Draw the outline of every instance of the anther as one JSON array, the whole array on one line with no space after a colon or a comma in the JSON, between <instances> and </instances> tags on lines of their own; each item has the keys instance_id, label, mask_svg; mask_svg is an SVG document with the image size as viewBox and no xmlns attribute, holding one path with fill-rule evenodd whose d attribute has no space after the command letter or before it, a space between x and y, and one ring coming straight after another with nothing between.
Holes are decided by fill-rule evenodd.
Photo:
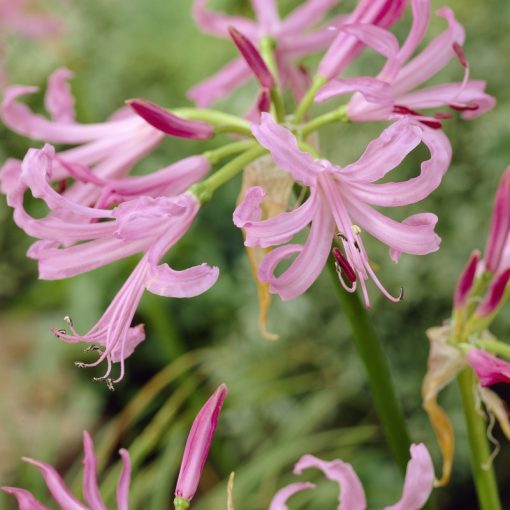
<instances>
[{"instance_id":1,"label":"anther","mask_svg":"<svg viewBox=\"0 0 510 510\"><path fill-rule=\"evenodd\" d=\"M101 348L99 346L92 344L84 349L84 352L94 352L101 351Z\"/></svg>"},{"instance_id":2,"label":"anther","mask_svg":"<svg viewBox=\"0 0 510 510\"><path fill-rule=\"evenodd\" d=\"M348 240L344 233L339 232L335 235L339 238L346 242L348 242Z\"/></svg>"},{"instance_id":3,"label":"anther","mask_svg":"<svg viewBox=\"0 0 510 510\"><path fill-rule=\"evenodd\" d=\"M464 68L468 68L469 64L462 48L459 43L455 42L452 44L452 48L456 55L459 61Z\"/></svg>"},{"instance_id":4,"label":"anther","mask_svg":"<svg viewBox=\"0 0 510 510\"><path fill-rule=\"evenodd\" d=\"M352 230L353 234L357 235L361 234L362 230L361 229L358 225L353 224L351 227L351 232Z\"/></svg>"},{"instance_id":5,"label":"anther","mask_svg":"<svg viewBox=\"0 0 510 510\"><path fill-rule=\"evenodd\" d=\"M105 380L108 390L113 391L115 391L115 389L111 378L108 378Z\"/></svg>"},{"instance_id":6,"label":"anther","mask_svg":"<svg viewBox=\"0 0 510 510\"><path fill-rule=\"evenodd\" d=\"M56 330L57 336L60 335L67 335L67 330L63 328L61 329Z\"/></svg>"},{"instance_id":7,"label":"anther","mask_svg":"<svg viewBox=\"0 0 510 510\"><path fill-rule=\"evenodd\" d=\"M71 327L73 327L73 322L70 316L68 315L67 315L64 317L64 321Z\"/></svg>"},{"instance_id":8,"label":"anther","mask_svg":"<svg viewBox=\"0 0 510 510\"><path fill-rule=\"evenodd\" d=\"M86 368L86 364L82 362L75 362L74 365L79 368Z\"/></svg>"},{"instance_id":9,"label":"anther","mask_svg":"<svg viewBox=\"0 0 510 510\"><path fill-rule=\"evenodd\" d=\"M397 298L400 302L404 300L404 288L402 287L401 286L399 294Z\"/></svg>"},{"instance_id":10,"label":"anther","mask_svg":"<svg viewBox=\"0 0 510 510\"><path fill-rule=\"evenodd\" d=\"M335 264L337 272L341 274L343 272L347 278L351 283L355 282L357 278L354 270L347 259L342 253L340 249L336 247L332 248L332 253L335 260Z\"/></svg>"}]
</instances>

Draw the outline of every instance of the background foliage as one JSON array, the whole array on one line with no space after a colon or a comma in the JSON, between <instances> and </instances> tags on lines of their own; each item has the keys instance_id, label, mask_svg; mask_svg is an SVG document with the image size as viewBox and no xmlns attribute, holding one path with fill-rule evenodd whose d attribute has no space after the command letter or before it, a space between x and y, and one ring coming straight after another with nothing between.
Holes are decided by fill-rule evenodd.
<instances>
[{"instance_id":1,"label":"background foliage","mask_svg":"<svg viewBox=\"0 0 510 510\"><path fill-rule=\"evenodd\" d=\"M276 343L262 339L258 333L256 292L238 230L230 220L240 182L227 186L205 207L191 233L173 250L170 259L177 268L204 261L221 267L220 282L208 293L192 300L167 300L146 294L136 320L146 324L147 340L128 361L126 378L114 394L90 380L93 373L75 368L72 363L86 356L79 346L62 345L48 332L49 326L63 326L62 317L68 313L83 332L97 319L135 262L131 260L65 282L37 282L35 264L24 257L30 241L14 226L3 200L0 206L0 326L2 369L0 373L0 476L3 483L31 487L40 498L47 497L37 472L17 460L23 454L54 463L79 487L80 433L85 428L93 432L101 452L105 494L114 495L116 448L128 446L136 467L131 507L155 510L168 509L188 425L203 401L218 383L226 382L230 391L195 509L226 508L226 476L236 470L235 496L237 508L247 510L266 508L274 491L292 479L291 465L305 452L352 462L364 483L373 509L397 500L401 483L377 424L362 368L351 346L349 327L342 315L327 271L305 296L286 304L274 299L269 327L281 337ZM493 195L501 172L510 161L510 100L507 78L510 74L509 43L510 3L503 0L448 0L468 32L465 48L475 78L488 78L488 91L498 98L498 108L474 122L448 121L446 129L454 148L454 162L441 187L418 208L438 213L442 248L438 253L422 258L406 256L396 266L375 242L366 246L389 290L404 286L407 300L396 306L373 292L373 319L387 350L414 440L425 441L438 460L433 434L421 406L420 390L428 348L424 330L448 317L455 281L472 248L483 248ZM193 25L187 0L72 0L48 4L67 26L64 40L44 45L9 37L8 64L11 82L44 85L45 77L62 63L76 72L73 83L79 118L87 122L105 119L129 97L145 97L169 106L183 105L187 88L210 74L235 53L232 44L201 35ZM451 386L442 398L454 420L458 444L452 485L435 493L442 509L476 509L457 389ZM321 132L324 155L339 163L351 161L381 126L332 126ZM206 147L193 142L168 140L136 169L146 173ZM30 144L0 127L0 157L22 156ZM495 461L506 501L510 505L510 450L506 444ZM322 481L314 495L314 508L334 508L336 488ZM247 87L221 106L238 114L246 110L254 88ZM249 15L248 0L210 0L211 7ZM352 71L372 72L379 61L368 52ZM502 316L497 327L502 338L509 338L510 318ZM441 77L458 80L462 71L453 62ZM409 159L401 172L416 173L420 154ZM309 508L311 493L295 498L293 508ZM282 13L299 1L281 0ZM432 33L442 30L442 20L433 19ZM0 507L8 508L11 501L0 494ZM344 1L339 10L348 9L353 2Z\"/></svg>"}]
</instances>

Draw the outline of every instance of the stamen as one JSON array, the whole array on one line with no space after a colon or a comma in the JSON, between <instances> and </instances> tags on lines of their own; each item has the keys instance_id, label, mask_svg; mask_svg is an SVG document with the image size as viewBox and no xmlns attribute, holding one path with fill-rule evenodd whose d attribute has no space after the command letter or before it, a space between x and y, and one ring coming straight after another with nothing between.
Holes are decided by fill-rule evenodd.
<instances>
[{"instance_id":1,"label":"stamen","mask_svg":"<svg viewBox=\"0 0 510 510\"><path fill-rule=\"evenodd\" d=\"M66 315L64 318L64 321L71 327L73 327L73 322L70 316Z\"/></svg>"},{"instance_id":2,"label":"stamen","mask_svg":"<svg viewBox=\"0 0 510 510\"><path fill-rule=\"evenodd\" d=\"M100 347L101 346L95 345L93 344L84 349L84 352L103 352Z\"/></svg>"},{"instance_id":3,"label":"stamen","mask_svg":"<svg viewBox=\"0 0 510 510\"><path fill-rule=\"evenodd\" d=\"M55 335L55 336L59 337L59 335L67 335L67 330L63 328L57 330L53 329L51 330Z\"/></svg>"},{"instance_id":4,"label":"stamen","mask_svg":"<svg viewBox=\"0 0 510 510\"><path fill-rule=\"evenodd\" d=\"M469 66L467 59L463 50L459 43L455 42L452 45L453 50L455 53L459 61L464 68L468 68Z\"/></svg>"},{"instance_id":5,"label":"stamen","mask_svg":"<svg viewBox=\"0 0 510 510\"><path fill-rule=\"evenodd\" d=\"M76 361L75 363L74 361L74 365L79 368L86 368L86 364L85 363Z\"/></svg>"},{"instance_id":6,"label":"stamen","mask_svg":"<svg viewBox=\"0 0 510 510\"><path fill-rule=\"evenodd\" d=\"M352 230L353 234L357 235L361 234L362 230L361 229L358 225L353 224L351 227L351 232Z\"/></svg>"},{"instance_id":7,"label":"stamen","mask_svg":"<svg viewBox=\"0 0 510 510\"><path fill-rule=\"evenodd\" d=\"M108 390L113 391L115 391L115 387L114 386L111 378L107 378L105 382L106 382L106 387L107 385Z\"/></svg>"},{"instance_id":8,"label":"stamen","mask_svg":"<svg viewBox=\"0 0 510 510\"><path fill-rule=\"evenodd\" d=\"M348 242L348 238L343 233L339 232L336 235L337 237L341 239L345 242Z\"/></svg>"},{"instance_id":9,"label":"stamen","mask_svg":"<svg viewBox=\"0 0 510 510\"><path fill-rule=\"evenodd\" d=\"M342 253L339 248L336 247L332 249L332 253L335 260L335 264L337 269L337 273L343 274L341 273L343 272L351 283L355 282L357 278L356 274L354 270L347 259Z\"/></svg>"}]
</instances>

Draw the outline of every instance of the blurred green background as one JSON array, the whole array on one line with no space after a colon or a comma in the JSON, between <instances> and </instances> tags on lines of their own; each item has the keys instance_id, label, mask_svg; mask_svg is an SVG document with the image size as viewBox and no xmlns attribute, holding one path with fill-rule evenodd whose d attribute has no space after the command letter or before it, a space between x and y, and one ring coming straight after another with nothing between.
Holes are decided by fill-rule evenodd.
<instances>
[{"instance_id":1,"label":"blurred green background","mask_svg":"<svg viewBox=\"0 0 510 510\"><path fill-rule=\"evenodd\" d=\"M135 320L146 324L147 339L127 362L127 376L114 394L90 379L97 373L76 369L72 362L83 359L82 347L60 344L49 332L49 326L63 327L63 315L70 314L81 332L96 321L134 264L135 258L62 282L37 282L35 264L24 256L30 240L14 226L4 200L0 204L0 359L0 478L2 485L15 484L32 489L43 501L48 496L36 470L18 460L23 454L56 464L79 493L80 439L83 428L93 433L100 452L104 493L113 496L118 446L129 447L135 466L131 495L133 509L162 510L169 507L187 429L196 411L219 382L226 382L230 391L194 509L226 508L226 477L235 470L235 507L244 510L265 509L276 489L294 480L291 465L306 452L330 459L338 457L352 464L365 485L370 509L397 501L402 483L381 435L362 368L351 344L349 326L342 315L327 271L302 298L286 303L274 298L268 328L281 336L277 343L262 339L257 328L258 303L241 236L230 220L240 181L228 184L203 210L193 228L168 258L177 268L204 261L220 266L221 279L208 293L191 300L167 300L146 293ZM504 0L449 0L468 34L465 48L474 78L488 79L488 91L499 99L495 110L472 122L450 121L445 124L454 149L454 161L440 188L422 204L397 212L402 218L415 211L432 211L440 216L438 230L443 239L440 252L424 257L404 256L395 266L378 243L367 241L367 250L378 265L378 274L389 290L405 286L406 301L396 306L371 289L372 319L384 343L414 440L425 442L433 454L439 473L440 461L433 433L421 406L420 387L429 346L424 331L448 318L455 281L472 248L484 248L493 195L501 174L510 161L509 35L510 3ZM190 16L190 0L70 0L45 3L66 26L64 37L56 42L33 42L9 34L6 52L10 82L43 86L48 73L65 64L76 74L73 83L79 119L85 122L103 121L129 97L144 97L171 107L187 103L184 92L236 54L231 43L200 35ZM439 509L477 509L469 471L467 445L457 389L453 384L441 398L454 422L458 442L452 484L435 492ZM320 132L323 155L341 164L358 156L366 143L383 129L381 125L332 126ZM203 143L169 140L136 167L138 172L149 172L180 158L220 144L222 140ZM293 498L291 508L310 508L312 494L315 508L335 508L336 487L309 473L319 484L317 491ZM38 144L21 139L0 125L0 157L22 157L27 148ZM510 450L497 430L503 448L495 461L503 497L510 507ZM247 110L256 87L250 85L219 106L240 115ZM210 0L210 7L250 16L249 0ZM368 51L349 72L374 72L381 63ZM441 81L460 80L462 71L455 61L437 78ZM404 164L401 175L413 174L425 153L416 152ZM509 339L510 318L502 314L496 326L501 338ZM279 0L282 14L299 4L298 0ZM430 35L441 31L445 22L433 17ZM12 499L0 494L0 508L11 508ZM345 11L354 4L346 0L337 10ZM405 35L408 18L396 32ZM510 397L509 391L499 387L499 395Z\"/></svg>"}]
</instances>

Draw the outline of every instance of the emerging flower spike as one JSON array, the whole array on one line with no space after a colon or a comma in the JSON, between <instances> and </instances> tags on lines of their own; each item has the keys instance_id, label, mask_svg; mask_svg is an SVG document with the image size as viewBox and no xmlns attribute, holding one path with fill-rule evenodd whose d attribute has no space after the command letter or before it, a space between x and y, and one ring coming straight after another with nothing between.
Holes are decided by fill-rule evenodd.
<instances>
[{"instance_id":1,"label":"emerging flower spike","mask_svg":"<svg viewBox=\"0 0 510 510\"><path fill-rule=\"evenodd\" d=\"M468 362L476 373L482 387L487 387L499 383L510 383L510 363L504 361L486 352L473 348L468 351L467 358Z\"/></svg>"},{"instance_id":2,"label":"emerging flower spike","mask_svg":"<svg viewBox=\"0 0 510 510\"><path fill-rule=\"evenodd\" d=\"M438 250L440 240L433 230L438 218L430 213L414 215L399 223L383 215L371 206L394 207L418 202L430 194L439 184L450 163L451 149L448 140L442 132L415 125L403 119L386 129L379 138L371 142L358 161L343 168L336 166L325 160L314 160L310 155L299 150L294 135L284 127L276 124L268 114L262 114L262 124L252 126L252 131L260 144L269 150L277 166L289 172L295 180L310 188L310 196L300 207L265 221L259 221L259 206L266 193L258 186L246 192L245 199L234 212L234 223L246 231L245 245L255 247L281 246L273 250L264 258L259 270L260 280L270 282L270 290L285 300L294 298L306 291L318 276L327 260L336 228L344 252L335 251L337 263L348 277L349 285L340 279L347 291L354 292L359 282L367 307L369 303L366 282L370 277L384 295L394 302L400 300L401 296L394 297L386 291L370 265L361 236L362 229L389 246L391 258L396 262L401 252L420 256ZM421 175L404 182L375 183L396 167L421 142L425 143L432 157L421 164ZM311 227L306 244L287 244L295 234L311 223ZM277 277L275 273L279 261L298 255L288 269Z\"/></svg>"},{"instance_id":3,"label":"emerging flower spike","mask_svg":"<svg viewBox=\"0 0 510 510\"><path fill-rule=\"evenodd\" d=\"M502 177L497 190L494 204L491 224L484 256L485 268L492 273L496 273L507 267L507 261L504 253L510 243L510 166L504 173Z\"/></svg>"},{"instance_id":4,"label":"emerging flower spike","mask_svg":"<svg viewBox=\"0 0 510 510\"><path fill-rule=\"evenodd\" d=\"M407 116L415 121L436 129L441 127L441 120L452 117L442 112L431 115L419 111L446 106L462 113L462 118L470 119L480 115L493 107L495 103L495 99L485 92L485 81L469 80L469 67L461 47L464 41L464 29L456 20L452 11L448 8L438 9L437 14L447 20L448 28L433 40L418 54L411 58L426 32L430 16L430 0L412 0L413 24L407 38L399 50L396 38L389 32L382 30L368 32L365 28L356 27L350 30L348 37L372 47L387 58L387 63L376 78L364 77L334 79L323 87L316 96L316 101L321 102L337 96L357 91L348 104L347 112L350 119L356 121L388 120L393 117ZM458 83L451 83L427 87L416 91L412 90L437 74L453 58L457 58L465 70L464 79Z\"/></svg>"},{"instance_id":5,"label":"emerging flower spike","mask_svg":"<svg viewBox=\"0 0 510 510\"><path fill-rule=\"evenodd\" d=\"M84 456L83 483L83 495L86 505L82 504L71 492L60 475L51 465L29 458L22 459L36 466L44 478L47 487L55 503L63 510L106 510L106 506L99 490L97 479L97 459L95 455L93 442L88 432L84 432L83 437ZM119 452L122 460L122 470L118 481L116 494L117 510L129 510L128 502L131 473L131 467L129 453L122 448ZM11 487L2 487L4 491L16 497L20 510L49 510L48 507L39 502L31 493L23 489Z\"/></svg>"},{"instance_id":6,"label":"emerging flower spike","mask_svg":"<svg viewBox=\"0 0 510 510\"><path fill-rule=\"evenodd\" d=\"M176 510L182 510L188 508L190 502L195 495L217 426L220 412L224 401L227 395L227 387L222 383L205 404L197 415L193 423L186 442L175 492L176 497L174 503Z\"/></svg>"},{"instance_id":7,"label":"emerging flower spike","mask_svg":"<svg viewBox=\"0 0 510 510\"><path fill-rule=\"evenodd\" d=\"M203 32L219 37L229 38L229 28L233 27L244 35L255 48L259 47L263 38L271 38L275 43L275 57L281 82L284 87L291 89L296 98L301 98L308 85L308 80L294 61L327 48L336 35L329 27L341 24L341 18L333 20L323 27L313 29L337 3L339 0L307 0L298 7L284 20L279 19L276 0L250 0L258 21L253 21L246 18L228 16L205 9L208 0L195 0L193 6L193 15L198 25ZM207 107L218 100L225 98L251 78L252 72L243 57L230 62L214 76L194 86L187 95L201 107Z\"/></svg>"},{"instance_id":8,"label":"emerging flower spike","mask_svg":"<svg viewBox=\"0 0 510 510\"><path fill-rule=\"evenodd\" d=\"M169 111L154 103L145 99L133 99L125 102L134 110L134 112L155 128L171 136L175 137L199 140L205 140L211 138L214 132L212 128L207 124L203 122L183 119L169 112Z\"/></svg>"},{"instance_id":9,"label":"emerging flower spike","mask_svg":"<svg viewBox=\"0 0 510 510\"><path fill-rule=\"evenodd\" d=\"M422 444L413 444L410 449L411 458L407 466L402 498L395 505L385 506L383 510L419 510L425 505L432 491L434 479L434 468L427 448ZM340 489L338 506L338 510L366 510L367 506L366 498L361 482L354 471L352 466L339 460L325 461L311 455L306 455L299 460L294 469L294 474L300 475L303 470L311 468L319 469L329 479L338 483ZM303 483L296 483L288 486L280 490L272 499L269 510L288 510L286 502L289 497L301 490L314 488L313 484Z\"/></svg>"},{"instance_id":10,"label":"emerging flower spike","mask_svg":"<svg viewBox=\"0 0 510 510\"><path fill-rule=\"evenodd\" d=\"M144 290L166 297L191 297L203 293L214 284L218 276L218 268L202 264L179 272L160 262L168 251L189 229L200 207L197 199L190 192L173 197L132 197L112 210L86 207L71 201L56 192L48 183L55 154L52 146L46 146L41 150L31 149L23 161L20 186L8 194L8 202L14 209L15 222L29 234L41 239L29 249L29 256L38 260L40 279L62 279L92 270L136 253L143 253L143 257L97 324L86 335L79 335L69 319L70 332L53 329L54 335L69 343L88 342L92 344L91 349L100 351L98 345L104 347L97 361L89 364L77 363L81 367L94 367L106 359L109 366L103 378L111 385L109 378L113 363L120 363L120 375L114 382L120 381L124 373L124 361L144 338L143 326L130 327ZM40 219L31 218L23 207L23 195L27 186L35 197L41 198L52 212L48 217Z\"/></svg>"}]
</instances>

